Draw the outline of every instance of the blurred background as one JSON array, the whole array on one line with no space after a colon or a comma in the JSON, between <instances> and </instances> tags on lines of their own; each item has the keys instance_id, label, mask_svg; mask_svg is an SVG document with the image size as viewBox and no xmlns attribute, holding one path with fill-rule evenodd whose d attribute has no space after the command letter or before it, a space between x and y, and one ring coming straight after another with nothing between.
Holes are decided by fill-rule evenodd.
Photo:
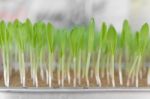
<instances>
[{"instance_id":1,"label":"blurred background","mask_svg":"<svg viewBox=\"0 0 150 99\"><path fill-rule=\"evenodd\" d=\"M92 16L93 17L95 18L96 25L99 29L101 22L105 21L109 24L113 24L117 29L119 32L121 29L122 23L124 19L128 19L134 30L139 30L138 28L145 22L146 22L150 23L150 0L0 0L0 19L2 19L6 21L12 21L16 19L17 18L22 21L28 18L33 22L37 21L38 20L42 20L45 22L51 21L56 27L70 27L74 25L86 25Z\"/></svg>"}]
</instances>

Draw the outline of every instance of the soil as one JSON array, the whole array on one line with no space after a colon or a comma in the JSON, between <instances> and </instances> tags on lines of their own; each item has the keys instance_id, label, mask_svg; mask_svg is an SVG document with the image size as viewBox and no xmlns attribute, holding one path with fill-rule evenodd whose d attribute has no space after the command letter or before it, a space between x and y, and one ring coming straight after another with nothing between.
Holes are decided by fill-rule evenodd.
<instances>
[{"instance_id":1,"label":"soil","mask_svg":"<svg viewBox=\"0 0 150 99\"><path fill-rule=\"evenodd\" d=\"M22 85L20 83L20 79L19 72L14 70L12 70L12 73L10 77L10 87L22 87ZM125 73L123 71L123 85L120 85L119 83L119 79L117 70L115 70L115 81L116 87L127 87L126 85L127 83L127 77ZM143 73L142 78L143 79L139 79L139 87L148 87L147 82L147 71ZM27 69L26 72L26 87L34 87L32 81L30 73L30 69ZM109 84L107 80L106 73L103 78L101 75L100 75L102 83L102 87L105 88L113 87L112 86L111 82L111 78L110 77L110 82ZM53 73L52 87L55 88L56 88L63 87L58 85L57 76L57 71L56 69ZM38 81L39 87L48 87L48 84L47 86L46 81L41 79L40 74L39 72L38 74ZM71 83L69 84L67 79L64 80L64 87L73 87L73 71L70 71L70 73L72 80L71 78ZM91 77L89 76L90 87L98 87L98 84L97 86L96 81L94 76L95 76L94 74L93 77ZM76 86L77 87L87 88L86 81L83 77L81 80L81 84L79 86L78 82ZM5 87L4 84L3 73L0 73L0 87ZM131 83L131 80L130 82L130 86L127 86L130 87L135 87L135 83Z\"/></svg>"}]
</instances>

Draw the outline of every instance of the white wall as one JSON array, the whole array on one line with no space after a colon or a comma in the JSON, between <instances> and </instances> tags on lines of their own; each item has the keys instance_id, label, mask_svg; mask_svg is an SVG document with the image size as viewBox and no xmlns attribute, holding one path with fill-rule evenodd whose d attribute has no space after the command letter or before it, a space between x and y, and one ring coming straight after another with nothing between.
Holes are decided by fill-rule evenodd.
<instances>
[{"instance_id":1,"label":"white wall","mask_svg":"<svg viewBox=\"0 0 150 99\"><path fill-rule=\"evenodd\" d=\"M121 26L123 20L128 18L129 12L129 0L115 0L115 3L114 0L45 0L45 2L42 1L44 0L34 0L33 3L31 11L29 15L30 17L34 19L33 17L37 17L36 14L41 13L41 14L45 12L46 13L45 16L47 18L46 16L49 16L49 18L52 22L58 26L63 26L68 25L70 21L75 21L71 23L76 24L85 23L87 22L82 22L83 20L87 21L92 17L94 17L96 21L97 27L99 27L101 22L104 21L105 21L109 24L114 24L117 29L120 30ZM63 17L63 19L58 21L51 17L51 15L54 15L58 13L60 13ZM84 12L82 14L82 10L86 12ZM71 9L73 10L68 10ZM50 14L47 14L48 13ZM74 17L75 16L77 17Z\"/></svg>"},{"instance_id":2,"label":"white wall","mask_svg":"<svg viewBox=\"0 0 150 99\"><path fill-rule=\"evenodd\" d=\"M129 19L132 26L134 30L138 29L141 25L142 23L146 22L150 22L150 15L149 11L150 7L150 0L0 0L0 18L2 19L9 20L13 20L16 18L20 18L18 19L23 20L27 18L29 18L33 21L40 19L47 22L47 21L51 21L55 25L58 27L69 27L76 24L87 24L87 23L91 17L94 17L96 21L97 26L99 29L101 21L105 21L109 24L114 24L116 28L120 31L122 26L122 23L124 19Z\"/></svg>"},{"instance_id":3,"label":"white wall","mask_svg":"<svg viewBox=\"0 0 150 99\"><path fill-rule=\"evenodd\" d=\"M150 0L131 0L130 3L130 12L129 13L130 17L130 21L132 26L134 30L139 30L139 29L144 22L146 22L150 23Z\"/></svg>"},{"instance_id":4,"label":"white wall","mask_svg":"<svg viewBox=\"0 0 150 99\"><path fill-rule=\"evenodd\" d=\"M103 10L99 9L96 11L93 10L89 16L92 17L90 16L94 16L95 19L98 27L99 27L100 23L100 22L105 21L106 23L115 25L116 28L120 31L122 24L122 23L124 19L128 19L129 17L129 0L103 0L103 3L104 4L106 5L104 6L103 6ZM93 6L97 4L98 1L102 1L102 0L88 0L92 2L93 2L93 5L92 4L91 2L91 6ZM100 3L99 5L101 5ZM95 4L94 3L95 2Z\"/></svg>"}]
</instances>

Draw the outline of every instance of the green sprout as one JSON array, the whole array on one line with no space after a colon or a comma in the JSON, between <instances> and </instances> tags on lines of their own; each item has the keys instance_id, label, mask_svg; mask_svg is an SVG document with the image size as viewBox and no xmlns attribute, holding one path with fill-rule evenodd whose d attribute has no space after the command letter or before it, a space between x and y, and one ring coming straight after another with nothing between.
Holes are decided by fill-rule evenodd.
<instances>
[{"instance_id":1,"label":"green sprout","mask_svg":"<svg viewBox=\"0 0 150 99\"><path fill-rule=\"evenodd\" d=\"M123 67L122 66L122 62L124 54L125 52L126 65L128 65L127 62L128 64L129 50L129 44L131 40L132 35L131 34L131 30L129 24L127 20L126 19L123 23L122 31L120 37L118 37L119 41L117 42L119 43L118 46L118 54L119 52L118 61L118 66L119 80L120 85L123 85L122 71Z\"/></svg>"},{"instance_id":2,"label":"green sprout","mask_svg":"<svg viewBox=\"0 0 150 99\"><path fill-rule=\"evenodd\" d=\"M97 60L95 68L95 72L96 76L94 77L96 77L96 81L99 86L101 86L101 80L99 74L100 76L99 68L100 70L100 63L102 50L106 49L105 48L104 44L105 44L106 41L107 29L106 23L102 23L101 30L99 34L98 35L98 43L99 41L98 53ZM104 72L104 68L103 71L101 72Z\"/></svg>"},{"instance_id":3,"label":"green sprout","mask_svg":"<svg viewBox=\"0 0 150 99\"><path fill-rule=\"evenodd\" d=\"M20 75L21 85L22 83L24 88L25 86L25 58L24 60L25 56L26 40L26 36L27 38L26 33L26 29L24 25L26 25L21 23L17 20L14 22L14 26L16 34L17 35L13 35L16 41L15 41L17 46L15 46L19 49L17 49L18 53L18 56L19 66Z\"/></svg>"},{"instance_id":4,"label":"green sprout","mask_svg":"<svg viewBox=\"0 0 150 99\"><path fill-rule=\"evenodd\" d=\"M80 43L83 43L81 41L82 33L80 32L80 28L74 28L71 32L69 38L70 38L72 54L73 59L73 63L74 77L73 84L75 88L76 84L76 80L77 76L76 78L77 72L78 69L78 78L80 75L80 71L81 65L80 67L81 63L81 62L82 61L78 61L79 63L78 64L78 68L77 66L77 58L79 57L80 60L81 60L81 54L80 50L81 52ZM80 78L79 79L80 81Z\"/></svg>"},{"instance_id":5,"label":"green sprout","mask_svg":"<svg viewBox=\"0 0 150 99\"><path fill-rule=\"evenodd\" d=\"M149 35L149 27L147 23L145 23L142 27L140 31L141 32L136 32L135 36L134 43L135 46L134 46L136 50L134 50L134 59L132 67L131 67L129 72L128 79L130 79L130 77L134 78L135 76L136 80L136 87L138 87L139 79L139 74L141 67L142 69L141 64L143 60L144 54L145 56L145 51L148 47Z\"/></svg>"},{"instance_id":6,"label":"green sprout","mask_svg":"<svg viewBox=\"0 0 150 99\"><path fill-rule=\"evenodd\" d=\"M85 75L87 86L89 86L89 78L88 80L89 71L91 56L92 53L94 42L95 28L95 23L93 17L90 21L88 33L88 37L87 46L87 60L86 64Z\"/></svg>"},{"instance_id":7,"label":"green sprout","mask_svg":"<svg viewBox=\"0 0 150 99\"><path fill-rule=\"evenodd\" d=\"M114 74L114 70L115 66L114 68L115 63L114 65L115 57L117 42L117 33L115 29L111 24L108 30L107 36L107 40L106 43L108 50L108 54L110 58L110 63L111 63L109 68L111 77L112 79L112 86L115 87L115 81Z\"/></svg>"},{"instance_id":8,"label":"green sprout","mask_svg":"<svg viewBox=\"0 0 150 99\"><path fill-rule=\"evenodd\" d=\"M28 72L29 70L33 85L33 86L38 87L40 86L40 77L49 87L53 87L53 81L58 81L58 86L66 87L66 80L68 80L68 85L72 85L75 87L85 85L88 87L92 86L91 80L95 79L95 86L103 87L103 79L106 79L108 86L111 84L114 88L119 82L119 86L125 86L130 86L135 83L135 87L139 87L139 79L141 79L146 72L149 79L150 68L147 69L146 65L149 61L150 57L149 53L150 47L149 29L149 25L146 23L142 26L140 30L136 32L132 31L129 23L126 19L123 23L121 34L117 31L113 25L107 26L105 22L103 22L99 31L98 32L96 28L94 19L92 18L87 26L75 26L70 29L61 29L57 28L50 23L45 23L41 21L37 21L36 23L32 23L28 18L25 22L20 22L18 19L13 22L8 22L0 21L0 49L2 56L4 83L6 87L9 87L10 82L10 76L12 76L14 71L17 67L22 87L25 87L29 84L27 83L28 77ZM83 85L83 79L85 84ZM149 80L147 82L149 84Z\"/></svg>"},{"instance_id":9,"label":"green sprout","mask_svg":"<svg viewBox=\"0 0 150 99\"><path fill-rule=\"evenodd\" d=\"M9 67L10 63L10 54L11 42L11 38L7 29L7 26L5 22L3 21L1 21L0 24L0 34L1 34L0 38L0 42L1 46L0 44L2 51L3 65L4 80L4 83L6 87L9 87L9 84L10 80L9 82L10 70L10 65Z\"/></svg>"},{"instance_id":10,"label":"green sprout","mask_svg":"<svg viewBox=\"0 0 150 99\"><path fill-rule=\"evenodd\" d=\"M47 30L46 35L48 46L49 51L48 58L49 56L48 61L49 59L48 64L48 81L49 87L51 87L52 81L53 66L54 62L54 52L55 48L54 43L54 26L53 28L52 24L48 23L47 26Z\"/></svg>"}]
</instances>

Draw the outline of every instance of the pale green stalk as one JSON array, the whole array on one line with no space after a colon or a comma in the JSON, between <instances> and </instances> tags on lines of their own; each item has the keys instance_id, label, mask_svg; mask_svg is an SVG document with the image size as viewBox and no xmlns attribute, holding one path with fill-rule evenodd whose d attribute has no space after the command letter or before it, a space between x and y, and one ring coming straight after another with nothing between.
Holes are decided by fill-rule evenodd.
<instances>
[{"instance_id":1,"label":"pale green stalk","mask_svg":"<svg viewBox=\"0 0 150 99\"><path fill-rule=\"evenodd\" d=\"M138 57L136 56L130 70L128 74L127 82L127 86L129 86L130 80L131 77L133 73L138 60Z\"/></svg>"},{"instance_id":2,"label":"pale green stalk","mask_svg":"<svg viewBox=\"0 0 150 99\"><path fill-rule=\"evenodd\" d=\"M40 60L39 58L40 70L40 75L43 81L44 79L44 69L43 64L44 66L43 57L43 50L41 50L40 53L40 58L39 56Z\"/></svg>"},{"instance_id":3,"label":"pale green stalk","mask_svg":"<svg viewBox=\"0 0 150 99\"><path fill-rule=\"evenodd\" d=\"M30 73L32 80L33 78L33 65L32 67L33 63L33 58L32 51L31 48L29 52L30 54L30 71L31 75Z\"/></svg>"},{"instance_id":4,"label":"pale green stalk","mask_svg":"<svg viewBox=\"0 0 150 99\"><path fill-rule=\"evenodd\" d=\"M69 85L71 82L70 71L71 59L71 55L68 56L67 65L67 69L66 67L67 71L67 76L68 81Z\"/></svg>"},{"instance_id":5,"label":"pale green stalk","mask_svg":"<svg viewBox=\"0 0 150 99\"><path fill-rule=\"evenodd\" d=\"M22 83L24 88L25 86L25 67L24 54L22 51L19 51L19 55L18 53L19 57L18 55L19 61L20 66L19 67L20 75L21 85Z\"/></svg>"},{"instance_id":6,"label":"pale green stalk","mask_svg":"<svg viewBox=\"0 0 150 99\"><path fill-rule=\"evenodd\" d=\"M100 67L99 69L100 63L101 51L99 48L98 55L96 65L95 71L96 79L97 84L101 87L101 80L99 74L100 74L99 71Z\"/></svg>"},{"instance_id":7,"label":"pale green stalk","mask_svg":"<svg viewBox=\"0 0 150 99\"><path fill-rule=\"evenodd\" d=\"M71 61L71 55L68 56L67 65L67 74L68 82L70 85L71 82L70 71L70 67L71 63L70 65Z\"/></svg>"},{"instance_id":8,"label":"pale green stalk","mask_svg":"<svg viewBox=\"0 0 150 99\"><path fill-rule=\"evenodd\" d=\"M105 72L107 65L106 67L107 63L107 57L104 56L103 59L101 57L101 66L102 64L101 69L101 77L104 78L105 76Z\"/></svg>"},{"instance_id":9,"label":"pale green stalk","mask_svg":"<svg viewBox=\"0 0 150 99\"><path fill-rule=\"evenodd\" d=\"M9 87L9 59L7 51L6 53L6 48L4 47L2 47L2 53L3 59L3 63L4 77L4 83L6 87Z\"/></svg>"},{"instance_id":10,"label":"pale green stalk","mask_svg":"<svg viewBox=\"0 0 150 99\"><path fill-rule=\"evenodd\" d=\"M77 73L78 83L80 86L81 82L81 54L82 54L80 49L79 54L78 62Z\"/></svg>"},{"instance_id":11,"label":"pale green stalk","mask_svg":"<svg viewBox=\"0 0 150 99\"><path fill-rule=\"evenodd\" d=\"M76 78L77 73L76 75L76 68L77 70L76 65L76 57L73 57L73 64L74 76L73 82L73 86L76 87L76 80L77 76Z\"/></svg>"},{"instance_id":12,"label":"pale green stalk","mask_svg":"<svg viewBox=\"0 0 150 99\"><path fill-rule=\"evenodd\" d=\"M136 87L140 86L138 85L139 83L139 75L138 77L139 74L141 62L141 56L139 56L137 66L137 68L135 72L136 80Z\"/></svg>"},{"instance_id":13,"label":"pale green stalk","mask_svg":"<svg viewBox=\"0 0 150 99\"><path fill-rule=\"evenodd\" d=\"M110 83L110 78L109 67L110 63L109 62L110 60L108 56L107 55L106 63L107 61L106 66L106 73L108 86Z\"/></svg>"},{"instance_id":14,"label":"pale green stalk","mask_svg":"<svg viewBox=\"0 0 150 99\"><path fill-rule=\"evenodd\" d=\"M86 70L86 64L81 64L85 66L82 66L82 78L86 77L85 76ZM83 63L86 63L86 56L87 58L86 52L83 51L82 54L83 58L82 56L83 60Z\"/></svg>"},{"instance_id":15,"label":"pale green stalk","mask_svg":"<svg viewBox=\"0 0 150 99\"><path fill-rule=\"evenodd\" d=\"M119 56L118 68L119 76L119 81L120 85L124 85L123 84L122 71L122 52Z\"/></svg>"},{"instance_id":16,"label":"pale green stalk","mask_svg":"<svg viewBox=\"0 0 150 99\"><path fill-rule=\"evenodd\" d=\"M58 85L61 85L60 77L61 73L59 72L61 72L60 68L60 64L58 64L57 73ZM60 61L62 60L58 60ZM59 63L60 63L61 62L59 62Z\"/></svg>"},{"instance_id":17,"label":"pale green stalk","mask_svg":"<svg viewBox=\"0 0 150 99\"><path fill-rule=\"evenodd\" d=\"M111 69L110 73L111 71L112 82L112 86L115 87L115 83L114 72L114 67L115 69L114 64L114 55L112 55L111 58Z\"/></svg>"},{"instance_id":18,"label":"pale green stalk","mask_svg":"<svg viewBox=\"0 0 150 99\"><path fill-rule=\"evenodd\" d=\"M6 83L7 88L9 85L9 81L10 83L9 78L10 74L8 73L10 73L9 64L9 54L7 52L6 57L6 72L7 70L6 75L6 80L7 78Z\"/></svg>"},{"instance_id":19,"label":"pale green stalk","mask_svg":"<svg viewBox=\"0 0 150 99\"><path fill-rule=\"evenodd\" d=\"M64 72L65 74L64 69L64 65L65 59L65 55L62 55L61 60L61 68L62 72L61 70L62 74L61 72L62 78L61 77L62 88L64 85Z\"/></svg>"},{"instance_id":20,"label":"pale green stalk","mask_svg":"<svg viewBox=\"0 0 150 99\"><path fill-rule=\"evenodd\" d=\"M88 76L89 72L90 62L91 57L91 53L89 52L88 51L87 61L85 74L86 81L88 88L89 86L89 80L88 78L89 74Z\"/></svg>"},{"instance_id":21,"label":"pale green stalk","mask_svg":"<svg viewBox=\"0 0 150 99\"><path fill-rule=\"evenodd\" d=\"M53 69L54 58L54 54L53 53L49 53L49 57L48 66L49 64L48 69L48 80L49 84L48 82L50 88L52 84L52 83Z\"/></svg>"}]
</instances>

